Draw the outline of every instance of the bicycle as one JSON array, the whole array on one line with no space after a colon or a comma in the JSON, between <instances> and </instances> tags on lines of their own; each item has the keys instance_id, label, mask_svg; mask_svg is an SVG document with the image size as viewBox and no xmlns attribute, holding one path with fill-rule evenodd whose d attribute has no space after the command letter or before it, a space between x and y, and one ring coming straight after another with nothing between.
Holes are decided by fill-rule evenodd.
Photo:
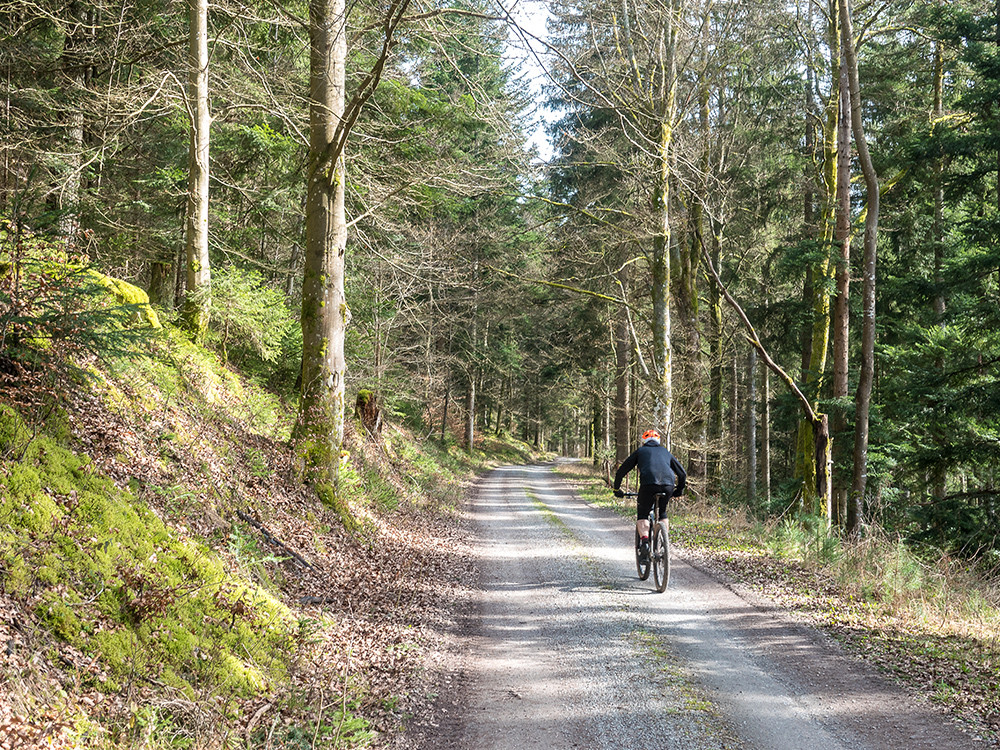
<instances>
[{"instance_id":1,"label":"bicycle","mask_svg":"<svg viewBox=\"0 0 1000 750\"><path fill-rule=\"evenodd\" d=\"M661 593L668 587L670 575L669 539L669 524L667 519L656 520L657 510L662 498L670 499L670 495L656 494L649 514L650 542L648 555L642 555L640 548L640 538L638 530L635 531L635 553L637 572L640 580L647 580L652 569L656 591ZM636 497L638 493L631 493L625 492L623 497Z\"/></svg>"}]
</instances>

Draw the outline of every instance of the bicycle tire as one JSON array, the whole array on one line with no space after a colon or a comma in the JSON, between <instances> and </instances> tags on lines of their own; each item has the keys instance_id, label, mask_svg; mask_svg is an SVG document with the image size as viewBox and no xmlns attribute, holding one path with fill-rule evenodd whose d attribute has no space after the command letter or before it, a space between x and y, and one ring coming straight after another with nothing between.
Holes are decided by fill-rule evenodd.
<instances>
[{"instance_id":1,"label":"bicycle tire","mask_svg":"<svg viewBox=\"0 0 1000 750\"><path fill-rule=\"evenodd\" d=\"M654 575L654 583L657 591L661 593L668 587L670 575L670 563L669 532L667 522L663 520L658 522L655 526L652 534L651 551L650 557Z\"/></svg>"},{"instance_id":2,"label":"bicycle tire","mask_svg":"<svg viewBox=\"0 0 1000 750\"><path fill-rule=\"evenodd\" d=\"M640 580L645 580L649 577L650 569L650 560L648 556L644 562L640 555L640 537L637 529L635 532L635 555L637 572Z\"/></svg>"}]
</instances>

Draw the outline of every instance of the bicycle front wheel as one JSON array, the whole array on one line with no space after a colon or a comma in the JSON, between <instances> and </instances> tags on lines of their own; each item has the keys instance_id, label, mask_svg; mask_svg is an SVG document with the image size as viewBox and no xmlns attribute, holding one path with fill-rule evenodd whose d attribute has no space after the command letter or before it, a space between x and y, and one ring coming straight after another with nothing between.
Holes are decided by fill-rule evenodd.
<instances>
[{"instance_id":1,"label":"bicycle front wheel","mask_svg":"<svg viewBox=\"0 0 1000 750\"><path fill-rule=\"evenodd\" d=\"M657 591L662 593L667 588L670 576L669 537L668 522L662 519L655 526L652 536L650 557L654 575L654 581Z\"/></svg>"}]
</instances>

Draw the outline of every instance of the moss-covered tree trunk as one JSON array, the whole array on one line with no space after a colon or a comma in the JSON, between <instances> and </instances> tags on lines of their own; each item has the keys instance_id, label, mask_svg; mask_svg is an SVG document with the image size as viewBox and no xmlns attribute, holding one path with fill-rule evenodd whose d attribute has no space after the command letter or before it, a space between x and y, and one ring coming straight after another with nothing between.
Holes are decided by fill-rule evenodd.
<instances>
[{"instance_id":1,"label":"moss-covered tree trunk","mask_svg":"<svg viewBox=\"0 0 1000 750\"><path fill-rule=\"evenodd\" d=\"M305 244L301 318L303 338L302 389L296 436L305 471L326 501L335 503L340 452L344 431L344 340L349 314L344 293L345 258L347 230L345 212L345 170L342 149L333 148L334 140L345 108L345 69L347 50L344 0L310 0L310 157L308 171Z\"/></svg>"},{"instance_id":2,"label":"moss-covered tree trunk","mask_svg":"<svg viewBox=\"0 0 1000 750\"><path fill-rule=\"evenodd\" d=\"M828 41L830 80L834 82L825 110L823 132L823 171L824 195L820 219L821 257L813 264L812 273L811 326L809 352L809 363L805 373L803 391L810 400L814 410L818 410L818 402L823 386L829 345L831 321L831 300L829 289L835 268L829 252L834 236L836 215L837 149L839 98L840 42L837 0L831 0L829 7ZM801 510L805 513L821 515L828 519L832 517L832 496L824 497L821 489L828 480L824 468L817 464L817 455L829 447L816 445L817 426L804 419L800 424L797 445L797 472L802 480Z\"/></svg>"},{"instance_id":3,"label":"moss-covered tree trunk","mask_svg":"<svg viewBox=\"0 0 1000 750\"><path fill-rule=\"evenodd\" d=\"M831 446L827 416L815 410L810 400L788 374L775 362L761 342L754 327L740 305L724 286L718 272L716 265L706 252L703 257L711 278L721 295L736 313L743 325L746 332L748 342L757 350L766 366L782 380L795 396L804 414L804 421L809 425L812 443L816 448L810 460L816 471L816 485L815 490L818 497L829 503L831 496L830 472L832 467Z\"/></svg>"},{"instance_id":4,"label":"moss-covered tree trunk","mask_svg":"<svg viewBox=\"0 0 1000 750\"><path fill-rule=\"evenodd\" d=\"M188 104L190 117L188 190L185 239L187 291L183 309L183 320L188 332L197 340L201 340L206 332L209 320L211 278L208 246L209 200L209 151L211 118L209 110L207 0L189 0L189 43Z\"/></svg>"},{"instance_id":5,"label":"moss-covered tree trunk","mask_svg":"<svg viewBox=\"0 0 1000 750\"><path fill-rule=\"evenodd\" d=\"M851 153L850 142L851 134L850 91L847 70L842 58L838 79L839 89L839 116L838 123L837 188L835 242L838 253L835 275L836 285L832 330L833 373L832 382L832 396L837 402L833 407L832 429L835 435L843 434L847 426L847 410L849 351L849 294L851 242L851 204L850 193ZM833 521L842 526L846 519L849 481L847 455L838 456L839 471L835 472L833 490Z\"/></svg>"}]
</instances>

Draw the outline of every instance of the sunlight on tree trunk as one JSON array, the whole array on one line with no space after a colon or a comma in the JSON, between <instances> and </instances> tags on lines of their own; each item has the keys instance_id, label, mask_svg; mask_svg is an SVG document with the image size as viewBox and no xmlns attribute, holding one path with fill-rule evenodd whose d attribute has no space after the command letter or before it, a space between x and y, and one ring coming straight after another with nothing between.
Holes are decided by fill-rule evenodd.
<instances>
[{"instance_id":1,"label":"sunlight on tree trunk","mask_svg":"<svg viewBox=\"0 0 1000 750\"><path fill-rule=\"evenodd\" d=\"M209 150L211 119L208 100L208 30L207 26L208 0L189 0L189 80L187 102L190 124L188 192L185 241L187 290L183 311L185 326L195 340L203 340L208 326L211 282L208 235L209 211Z\"/></svg>"},{"instance_id":2,"label":"sunlight on tree trunk","mask_svg":"<svg viewBox=\"0 0 1000 750\"><path fill-rule=\"evenodd\" d=\"M326 502L337 503L337 480L344 429L344 340L349 314L344 293L344 275L347 231L345 209L345 173L343 153L332 146L345 109L346 11L344 0L312 0L310 7L311 68L310 81L310 139L301 323L303 336L302 393L296 433L307 477L314 482Z\"/></svg>"}]
</instances>

